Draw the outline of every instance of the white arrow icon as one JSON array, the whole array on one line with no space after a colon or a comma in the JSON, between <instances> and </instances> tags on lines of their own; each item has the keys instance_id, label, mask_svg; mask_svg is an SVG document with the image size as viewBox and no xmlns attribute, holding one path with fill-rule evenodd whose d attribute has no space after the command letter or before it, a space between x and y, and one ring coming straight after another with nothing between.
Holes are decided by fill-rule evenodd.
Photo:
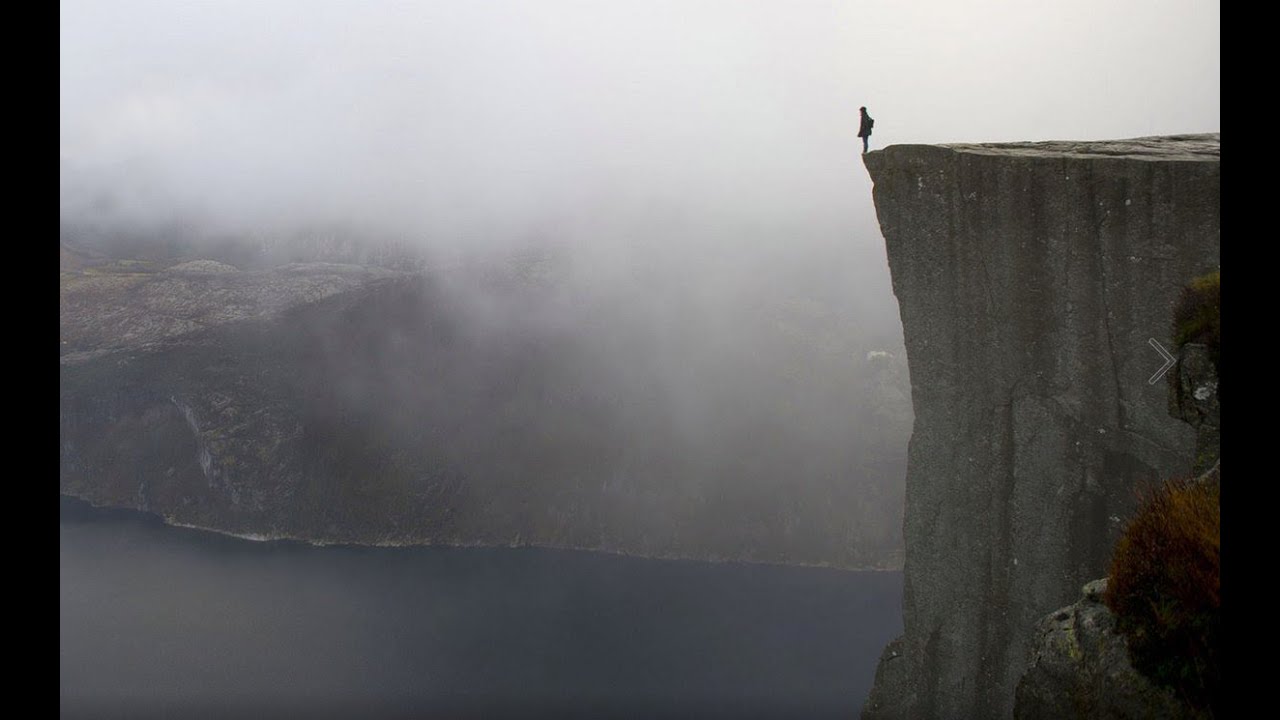
<instances>
[{"instance_id":1,"label":"white arrow icon","mask_svg":"<svg viewBox=\"0 0 1280 720\"><path fill-rule=\"evenodd\" d=\"M1165 363L1147 382L1153 385L1176 363L1176 359L1159 343L1154 338L1150 338L1148 343L1152 346L1165 358Z\"/></svg>"}]
</instances>

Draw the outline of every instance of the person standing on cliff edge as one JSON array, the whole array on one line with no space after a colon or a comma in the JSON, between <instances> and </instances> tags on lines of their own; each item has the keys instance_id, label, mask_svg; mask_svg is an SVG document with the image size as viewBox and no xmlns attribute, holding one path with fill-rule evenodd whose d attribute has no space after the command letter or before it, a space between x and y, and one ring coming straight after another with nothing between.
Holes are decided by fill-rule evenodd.
<instances>
[{"instance_id":1,"label":"person standing on cliff edge","mask_svg":"<svg viewBox=\"0 0 1280 720\"><path fill-rule=\"evenodd\" d=\"M868 115L866 107L864 106L860 108L861 119L858 134L863 140L863 153L868 152L868 148L869 138L871 134L874 123L874 119Z\"/></svg>"}]
</instances>

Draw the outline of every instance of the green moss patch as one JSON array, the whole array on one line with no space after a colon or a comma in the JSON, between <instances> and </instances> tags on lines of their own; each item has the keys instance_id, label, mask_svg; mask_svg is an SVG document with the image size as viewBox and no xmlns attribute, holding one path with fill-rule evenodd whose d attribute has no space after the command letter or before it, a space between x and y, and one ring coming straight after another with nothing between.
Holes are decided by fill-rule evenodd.
<instances>
[{"instance_id":1,"label":"green moss patch","mask_svg":"<svg viewBox=\"0 0 1280 720\"><path fill-rule=\"evenodd\" d=\"M1191 343L1203 344L1208 348L1216 371L1219 365L1220 345L1220 271L1195 279L1184 289L1174 309L1173 332L1174 343L1176 347Z\"/></svg>"}]
</instances>

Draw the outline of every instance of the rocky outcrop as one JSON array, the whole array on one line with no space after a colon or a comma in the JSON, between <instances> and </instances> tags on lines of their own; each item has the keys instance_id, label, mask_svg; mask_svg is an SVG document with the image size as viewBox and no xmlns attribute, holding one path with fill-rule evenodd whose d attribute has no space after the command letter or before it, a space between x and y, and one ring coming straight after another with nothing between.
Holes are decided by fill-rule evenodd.
<instances>
[{"instance_id":1,"label":"rocky outcrop","mask_svg":"<svg viewBox=\"0 0 1280 720\"><path fill-rule=\"evenodd\" d=\"M1073 601L1083 583L1105 574L1108 556L1140 484L1191 471L1193 431L1167 414L1165 387L1149 381L1162 362L1148 340L1168 341L1170 309L1187 280L1219 267L1220 138L1215 134L1090 143L894 146L865 155L904 329L916 419L908 457L905 522L904 633L882 660L863 718L996 718L1012 716L1015 687L1025 668L1036 623L1044 614Z\"/></svg>"},{"instance_id":2,"label":"rocky outcrop","mask_svg":"<svg viewBox=\"0 0 1280 720\"><path fill-rule=\"evenodd\" d=\"M1081 601L1047 615L1037 624L1029 667L1017 685L1014 713L1015 720L1057 720L1061 718L1083 718L1111 720L1213 717L1212 709L1198 709L1177 688L1158 685L1132 665L1128 639L1141 629L1121 633L1112 610L1104 603L1109 581L1105 578L1086 584ZM1196 484L1220 483L1218 375L1208 348L1201 344L1187 343L1178 348L1177 360L1168 379L1170 415L1196 428ZM1190 561L1187 555L1172 554L1157 561L1180 568L1165 577L1204 578L1202 557ZM1135 577L1146 577L1133 567L1132 556L1118 551L1111 570L1128 574L1128 592L1134 593ZM1180 594L1181 607L1170 614L1179 619L1164 628L1189 626L1188 617L1206 612L1203 606L1187 606ZM1186 548L1186 535L1171 534L1167 519L1156 525L1166 534L1162 546ZM1127 606L1145 605L1169 585L1148 586L1137 602L1129 601ZM1167 660L1169 649L1185 645L1169 641L1158 655ZM1217 663L1202 658L1212 671L1206 674L1216 677ZM1216 596L1216 561L1212 595ZM1205 688L1193 683L1197 696Z\"/></svg>"},{"instance_id":3,"label":"rocky outcrop","mask_svg":"<svg viewBox=\"0 0 1280 720\"><path fill-rule=\"evenodd\" d=\"M1086 584L1078 602L1053 612L1040 621L1035 629L1030 666L1016 688L1015 720L1058 720L1065 717L1110 720L1166 719L1171 720L1203 717L1177 699L1172 691L1155 685L1132 667L1125 638L1115 630L1115 618L1103 602L1106 578Z\"/></svg>"},{"instance_id":4,"label":"rocky outcrop","mask_svg":"<svg viewBox=\"0 0 1280 720\"><path fill-rule=\"evenodd\" d=\"M1219 377L1210 356L1209 350L1202 344L1188 343L1179 349L1176 362L1169 374L1169 411L1171 415L1191 425L1196 431L1195 471L1202 474L1213 468L1220 458L1220 418Z\"/></svg>"}]
</instances>

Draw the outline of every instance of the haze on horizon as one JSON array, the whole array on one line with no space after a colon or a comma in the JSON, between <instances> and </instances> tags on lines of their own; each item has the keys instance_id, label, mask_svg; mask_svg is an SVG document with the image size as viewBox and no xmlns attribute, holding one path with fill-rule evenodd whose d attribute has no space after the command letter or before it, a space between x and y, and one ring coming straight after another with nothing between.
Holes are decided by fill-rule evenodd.
<instances>
[{"instance_id":1,"label":"haze on horizon","mask_svg":"<svg viewBox=\"0 0 1280 720\"><path fill-rule=\"evenodd\" d=\"M202 237L294 237L335 232L408 244L438 269L534 252L555 290L503 289L467 273L436 273L476 326L501 342L527 334L557 342L557 372L616 390L627 449L661 427L676 440L645 452L680 455L691 477L712 473L726 492L755 492L750 506L790 533L789 519L768 515L783 497L808 518L819 508L849 537L829 535L832 547L898 548L910 410L899 319L856 131L861 104L877 119L871 148L900 143L1114 138L1220 129L1219 4L1187 1L919 2L511 0L430 2L63 0L60 27L60 215L64 235L91 244L182 229L189 254L202 255ZM726 522L762 524L741 512Z\"/></svg>"},{"instance_id":2,"label":"haze on horizon","mask_svg":"<svg viewBox=\"0 0 1280 720\"><path fill-rule=\"evenodd\" d=\"M879 239L856 134L860 104L878 120L871 144L1086 139L1220 130L1220 3L1195 0L1054 0L1050 2L919 0L903 3L814 1L526 0L349 3L332 0L235 1L62 0L60 27L60 128L61 208L64 219L103 208L98 192L110 187L113 214L138 223L185 213L239 232L331 222L412 237L435 248L520 241L533 233L551 233L576 248L675 241L694 234L724 253L743 241L792 244L798 234L877 248ZM742 238L735 230L761 228L760 238Z\"/></svg>"}]
</instances>

